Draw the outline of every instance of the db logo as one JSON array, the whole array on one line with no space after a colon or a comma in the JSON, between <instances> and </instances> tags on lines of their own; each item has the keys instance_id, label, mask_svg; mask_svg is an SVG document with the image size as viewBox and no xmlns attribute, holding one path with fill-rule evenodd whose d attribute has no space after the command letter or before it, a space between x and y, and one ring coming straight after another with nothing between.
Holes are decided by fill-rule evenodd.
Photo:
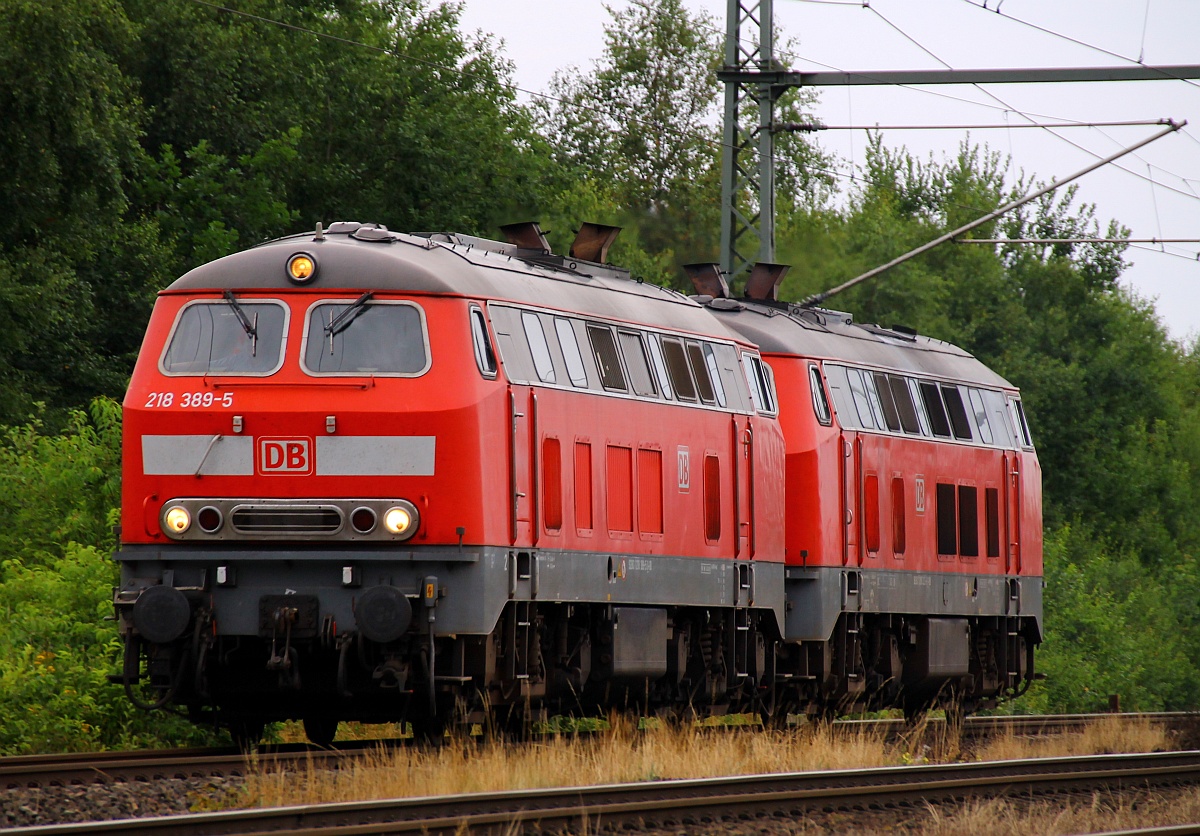
<instances>
[{"instance_id":1,"label":"db logo","mask_svg":"<svg viewBox=\"0 0 1200 836\"><path fill-rule=\"evenodd\" d=\"M307 475L312 473L313 467L311 455L311 438L261 438L258 447L258 471L263 474L272 473L281 473Z\"/></svg>"}]
</instances>

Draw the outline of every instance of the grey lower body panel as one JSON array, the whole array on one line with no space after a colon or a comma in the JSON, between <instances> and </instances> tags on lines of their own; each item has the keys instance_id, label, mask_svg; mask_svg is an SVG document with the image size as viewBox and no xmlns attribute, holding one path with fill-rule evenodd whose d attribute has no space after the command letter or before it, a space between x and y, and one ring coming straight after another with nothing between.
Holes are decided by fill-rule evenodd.
<instances>
[{"instance_id":1,"label":"grey lower body panel","mask_svg":"<svg viewBox=\"0 0 1200 836\"><path fill-rule=\"evenodd\" d=\"M842 612L971 617L1019 617L1033 620L1037 627L1037 638L1042 636L1043 578L1035 576L1011 576L965 573L922 572L907 570L888 571L845 567L790 567L786 571L786 592L788 607L784 637L790 641L827 641Z\"/></svg>"},{"instance_id":2,"label":"grey lower body panel","mask_svg":"<svg viewBox=\"0 0 1200 836\"><path fill-rule=\"evenodd\" d=\"M259 635L262 596L306 595L318 598L321 619L331 619L340 634L355 630L355 599L374 586L395 586L415 601L430 578L443 593L436 606L436 633L490 634L509 601L654 606L739 607L769 610L781 630L784 622L784 564L778 563L489 547L433 547L408 550L286 549L259 550L126 547L115 556L122 567L122 589L132 592L159 583L203 595L212 605L219 636Z\"/></svg>"}]
</instances>

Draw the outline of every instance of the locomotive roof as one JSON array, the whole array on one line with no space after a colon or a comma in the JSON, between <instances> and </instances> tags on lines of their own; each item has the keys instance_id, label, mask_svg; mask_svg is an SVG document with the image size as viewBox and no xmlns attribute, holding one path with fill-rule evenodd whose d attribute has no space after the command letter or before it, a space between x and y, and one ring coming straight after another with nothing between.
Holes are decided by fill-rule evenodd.
<instances>
[{"instance_id":1,"label":"locomotive roof","mask_svg":"<svg viewBox=\"0 0 1200 836\"><path fill-rule=\"evenodd\" d=\"M204 264L186 273L167 288L168 292L272 290L293 291L298 288L285 274L286 261L297 252L311 253L318 264L316 276L304 287L317 289L442 294L502 300L678 330L747 340L769 354L798 355L1003 388L1016 388L966 351L954 345L915 334L853 323L849 314L749 299L686 297L671 289L630 279L626 270L499 242L452 233L402 234L374 224L334 223L328 230L289 236Z\"/></svg>"},{"instance_id":2,"label":"locomotive roof","mask_svg":"<svg viewBox=\"0 0 1200 836\"><path fill-rule=\"evenodd\" d=\"M460 295L475 298L509 301L660 327L736 339L736 335L710 316L701 304L671 289L631 279L627 270L484 239L450 233L402 234L374 225L339 223L322 232L287 236L197 267L170 284L166 292L273 290L296 291L297 285L284 273L288 259L297 252L311 253L317 264L316 275L304 288L333 292L350 290Z\"/></svg>"},{"instance_id":3,"label":"locomotive roof","mask_svg":"<svg viewBox=\"0 0 1200 836\"><path fill-rule=\"evenodd\" d=\"M797 355L950 380L1011 389L1015 387L968 352L955 345L910 332L854 323L847 313L746 299L708 299L696 296L717 313L730 328L758 346L764 354Z\"/></svg>"}]
</instances>

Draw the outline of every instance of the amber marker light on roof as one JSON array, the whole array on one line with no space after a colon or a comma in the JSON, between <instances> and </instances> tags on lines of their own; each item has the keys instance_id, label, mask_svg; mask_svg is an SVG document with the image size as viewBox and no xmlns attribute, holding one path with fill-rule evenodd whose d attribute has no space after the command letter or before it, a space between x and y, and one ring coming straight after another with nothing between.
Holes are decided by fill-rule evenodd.
<instances>
[{"instance_id":1,"label":"amber marker light on roof","mask_svg":"<svg viewBox=\"0 0 1200 836\"><path fill-rule=\"evenodd\" d=\"M302 284L310 281L314 278L317 271L316 259L309 253L295 253L289 258L286 269L288 277L291 281Z\"/></svg>"}]
</instances>

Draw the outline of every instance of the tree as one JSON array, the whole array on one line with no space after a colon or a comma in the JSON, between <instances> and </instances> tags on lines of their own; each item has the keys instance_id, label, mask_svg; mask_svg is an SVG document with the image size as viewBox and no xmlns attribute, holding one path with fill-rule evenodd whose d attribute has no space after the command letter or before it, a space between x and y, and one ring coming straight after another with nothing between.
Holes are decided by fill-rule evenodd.
<instances>
[{"instance_id":1,"label":"tree","mask_svg":"<svg viewBox=\"0 0 1200 836\"><path fill-rule=\"evenodd\" d=\"M703 12L692 15L679 0L638 1L621 10L609 9L613 19L605 28L605 51L589 73L574 69L555 75L548 96L535 105L538 124L571 177L595 183L595 190L607 195L608 218L586 218L626 226L618 253L639 263L647 278L662 283L680 283L679 264L716 257L715 231L719 226L719 134L717 105L721 94L716 72L721 62L720 36L712 18Z\"/></svg>"}]
</instances>

